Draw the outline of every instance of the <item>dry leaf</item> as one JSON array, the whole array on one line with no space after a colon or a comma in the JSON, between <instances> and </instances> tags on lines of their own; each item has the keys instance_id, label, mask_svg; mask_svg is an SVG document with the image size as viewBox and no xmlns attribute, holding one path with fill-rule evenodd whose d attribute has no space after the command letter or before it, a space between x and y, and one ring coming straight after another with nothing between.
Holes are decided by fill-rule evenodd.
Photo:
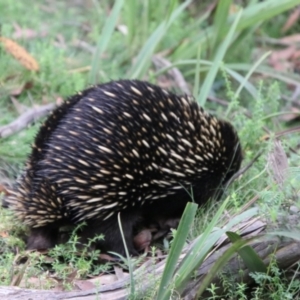
<instances>
[{"instance_id":1,"label":"dry leaf","mask_svg":"<svg viewBox=\"0 0 300 300\"><path fill-rule=\"evenodd\" d=\"M300 34L294 34L292 35L286 36L282 38L279 39L280 42L284 44L296 44L300 42Z\"/></svg>"},{"instance_id":2,"label":"dry leaf","mask_svg":"<svg viewBox=\"0 0 300 300\"><path fill-rule=\"evenodd\" d=\"M295 46L290 46L282 50L274 51L271 55L269 59L269 62L270 64L274 69L284 71L291 70L293 67L292 63L290 61L296 51L296 50Z\"/></svg>"},{"instance_id":3,"label":"dry leaf","mask_svg":"<svg viewBox=\"0 0 300 300\"><path fill-rule=\"evenodd\" d=\"M275 140L274 145L274 147L271 153L269 153L268 162L268 169L272 174L275 182L282 188L285 180L287 176L288 165L288 161L287 156L279 140Z\"/></svg>"},{"instance_id":4,"label":"dry leaf","mask_svg":"<svg viewBox=\"0 0 300 300\"><path fill-rule=\"evenodd\" d=\"M21 288L26 288L30 287L32 289L44 289L48 288L49 289L50 287L56 290L55 287L57 283L56 282L56 281L51 278L47 277L42 279L38 277L31 277L27 278L27 276L24 276L24 277L18 286ZM31 297L31 299L34 299L34 297Z\"/></svg>"},{"instance_id":5,"label":"dry leaf","mask_svg":"<svg viewBox=\"0 0 300 300\"><path fill-rule=\"evenodd\" d=\"M107 285L112 284L118 280L117 276L114 274L104 274L106 275L101 274L98 276L96 276L88 280L97 286L99 286L99 284L103 285Z\"/></svg>"},{"instance_id":6,"label":"dry leaf","mask_svg":"<svg viewBox=\"0 0 300 300\"><path fill-rule=\"evenodd\" d=\"M270 58L273 61L283 60L287 60L292 57L293 54L296 50L295 46L292 45L284 49L276 51L273 52Z\"/></svg>"},{"instance_id":7,"label":"dry leaf","mask_svg":"<svg viewBox=\"0 0 300 300\"><path fill-rule=\"evenodd\" d=\"M110 255L105 253L101 253L99 256L100 259L107 261L116 261L116 258Z\"/></svg>"},{"instance_id":8,"label":"dry leaf","mask_svg":"<svg viewBox=\"0 0 300 300\"><path fill-rule=\"evenodd\" d=\"M289 29L299 20L300 14L300 6L298 6L290 15L288 19L282 28L281 31L283 33L287 31Z\"/></svg>"},{"instance_id":9,"label":"dry leaf","mask_svg":"<svg viewBox=\"0 0 300 300\"><path fill-rule=\"evenodd\" d=\"M298 50L294 52L292 58L292 59L296 60L300 58L300 50Z\"/></svg>"},{"instance_id":10,"label":"dry leaf","mask_svg":"<svg viewBox=\"0 0 300 300\"><path fill-rule=\"evenodd\" d=\"M123 279L124 279L124 278L127 274L124 273L123 269L117 266L113 266L115 274L118 279L118 280Z\"/></svg>"},{"instance_id":11,"label":"dry leaf","mask_svg":"<svg viewBox=\"0 0 300 300\"><path fill-rule=\"evenodd\" d=\"M39 27L39 31L36 31L32 29L26 28L21 27L18 23L14 23L13 25L15 30L13 34L12 35L13 39L23 39L27 40L37 38L43 37L47 36L48 33L46 29L40 29Z\"/></svg>"},{"instance_id":12,"label":"dry leaf","mask_svg":"<svg viewBox=\"0 0 300 300\"><path fill-rule=\"evenodd\" d=\"M2 194L2 193L6 196L10 195L9 194L9 191L6 186L1 183L0 184L0 194Z\"/></svg>"},{"instance_id":13,"label":"dry leaf","mask_svg":"<svg viewBox=\"0 0 300 300\"><path fill-rule=\"evenodd\" d=\"M12 40L4 37L0 37L0 41L3 45L6 51L9 53L17 60L26 68L33 71L37 71L39 70L39 66L36 60L21 46Z\"/></svg>"},{"instance_id":14,"label":"dry leaf","mask_svg":"<svg viewBox=\"0 0 300 300\"><path fill-rule=\"evenodd\" d=\"M229 14L230 16L236 14L241 8L240 6L235 4L231 4L229 10Z\"/></svg>"},{"instance_id":15,"label":"dry leaf","mask_svg":"<svg viewBox=\"0 0 300 300\"><path fill-rule=\"evenodd\" d=\"M97 287L93 282L86 280L76 280L75 279L74 284L79 290L87 290L92 289Z\"/></svg>"},{"instance_id":16,"label":"dry leaf","mask_svg":"<svg viewBox=\"0 0 300 300\"><path fill-rule=\"evenodd\" d=\"M23 84L23 85L13 89L10 91L10 95L13 96L19 96L24 90L28 90L32 88L33 86L33 82L29 81Z\"/></svg>"},{"instance_id":17,"label":"dry leaf","mask_svg":"<svg viewBox=\"0 0 300 300\"><path fill-rule=\"evenodd\" d=\"M299 109L295 107L291 107L289 110L291 111L291 113L285 114L280 117L280 120L287 122L292 122L299 121L300 117L300 111Z\"/></svg>"},{"instance_id":18,"label":"dry leaf","mask_svg":"<svg viewBox=\"0 0 300 300\"><path fill-rule=\"evenodd\" d=\"M0 232L0 237L5 238L9 237L9 236L8 232L4 231L2 232Z\"/></svg>"},{"instance_id":19,"label":"dry leaf","mask_svg":"<svg viewBox=\"0 0 300 300\"><path fill-rule=\"evenodd\" d=\"M20 115L27 111L28 111L28 107L27 107L18 101L18 99L12 96L10 98L16 110Z\"/></svg>"}]
</instances>

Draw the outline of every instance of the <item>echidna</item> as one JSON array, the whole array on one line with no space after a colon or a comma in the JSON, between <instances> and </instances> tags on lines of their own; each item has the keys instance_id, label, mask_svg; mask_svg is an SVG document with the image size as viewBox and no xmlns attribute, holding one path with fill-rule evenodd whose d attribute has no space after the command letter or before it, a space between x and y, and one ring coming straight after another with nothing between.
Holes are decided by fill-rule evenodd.
<instances>
[{"instance_id":1,"label":"echidna","mask_svg":"<svg viewBox=\"0 0 300 300\"><path fill-rule=\"evenodd\" d=\"M81 241L86 241L97 234L104 234L105 240L95 245L104 251L113 251L125 254L117 219L119 211L128 249L131 254L136 254L132 240L133 227L139 218L163 217L174 218L181 215L187 202L192 200L187 191L193 190L194 201L199 204L203 204L219 190L240 167L242 156L238 137L232 126L227 122L219 120L203 111L190 96L178 96L152 84L136 80L120 80L92 87L70 98L50 115L38 133L25 169L7 200L10 206L21 220L32 229L27 242L27 249L39 249L53 247L57 242L59 228L66 224L77 224L85 220L86 224L81 234Z\"/></svg>"}]
</instances>

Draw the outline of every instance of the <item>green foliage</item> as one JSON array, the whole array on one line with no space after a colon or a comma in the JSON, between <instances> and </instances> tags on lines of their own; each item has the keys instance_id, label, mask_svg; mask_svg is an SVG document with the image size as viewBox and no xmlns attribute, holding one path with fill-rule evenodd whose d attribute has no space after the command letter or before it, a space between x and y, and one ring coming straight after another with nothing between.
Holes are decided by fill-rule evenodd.
<instances>
[{"instance_id":1,"label":"green foliage","mask_svg":"<svg viewBox=\"0 0 300 300\"><path fill-rule=\"evenodd\" d=\"M147 67L149 67L151 61L151 57L153 54L159 42L163 39L171 25L176 20L192 0L185 1L184 3L177 7L174 4L178 1L173 0L170 9L167 13L167 18L161 23L159 25L154 31L145 43L141 50L137 56L136 61L129 72L129 78L142 78L145 73Z\"/></svg>"},{"instance_id":2,"label":"green foliage","mask_svg":"<svg viewBox=\"0 0 300 300\"><path fill-rule=\"evenodd\" d=\"M184 212L179 225L168 257L163 275L160 284L157 294L157 299L170 299L172 292L174 283L171 281L174 276L175 269L177 265L177 262L182 251L184 245L192 223L194 219L196 213L197 205L194 203L188 203L186 208ZM188 270L188 272L192 272L194 270Z\"/></svg>"},{"instance_id":3,"label":"green foliage","mask_svg":"<svg viewBox=\"0 0 300 300\"><path fill-rule=\"evenodd\" d=\"M30 152L30 145L31 145L36 132L40 126L40 122L32 126L29 126L26 132L23 131L9 137L0 139L0 157L9 163L14 163L19 162L23 160L27 157Z\"/></svg>"},{"instance_id":4,"label":"green foliage","mask_svg":"<svg viewBox=\"0 0 300 300\"><path fill-rule=\"evenodd\" d=\"M266 273L266 267L264 263L251 246L244 246L244 247L238 250L237 251L243 260L244 263L250 272L262 272ZM239 235L234 232L227 232L226 234L232 243L239 241L243 240L242 239Z\"/></svg>"},{"instance_id":5,"label":"green foliage","mask_svg":"<svg viewBox=\"0 0 300 300\"><path fill-rule=\"evenodd\" d=\"M78 248L79 243L78 241L77 232L82 229L85 224L80 224L73 230L70 238L67 243L57 245L49 251L49 255L53 260L52 266L58 277L65 281L70 274L73 270L78 270L78 276L84 278L88 274L96 274L95 270L93 270L94 262L98 260L99 254L99 250L91 250L91 245L95 242L99 240L103 240L103 235L96 236L92 239L90 239L86 245L81 245L80 247L81 249L79 253ZM102 265L102 268L97 268L96 272L102 272L107 270L108 265Z\"/></svg>"},{"instance_id":6,"label":"green foliage","mask_svg":"<svg viewBox=\"0 0 300 300\"><path fill-rule=\"evenodd\" d=\"M12 267L15 259L15 256L13 252L11 252L5 251L0 257L0 270L1 274L0 279L0 285L2 286L6 286L10 284L13 274L12 270L13 271ZM2 242L0 246L2 250Z\"/></svg>"},{"instance_id":7,"label":"green foliage","mask_svg":"<svg viewBox=\"0 0 300 300\"><path fill-rule=\"evenodd\" d=\"M14 120L19 114L17 107L11 100L14 91L29 82L34 86L16 96L17 103L28 108L66 97L86 87L88 83L96 83L124 77L146 79L155 82L170 69L177 66L201 104L218 111L219 115L231 121L238 130L244 152L244 165L248 164L259 151L264 152L253 166L227 190L222 203L217 205L213 202L213 207L209 212L201 210L190 230L194 212L183 219L180 228L175 232L167 264L161 282L153 275L153 289L149 293L149 298L167 299L182 292L187 281L203 262L208 252L220 236L225 233L223 215L226 208L236 211L256 194L260 196L260 212L265 213L275 221L285 199L296 199L299 194L300 172L298 166L299 154L290 153L291 176L287 180L284 190L280 190L268 174L266 165L268 154L272 146L272 136L268 142L263 138L267 131L278 131L277 117L282 106L279 87L285 90L285 84L299 85L300 75L275 71L265 65L268 52L253 62L251 58L256 36L270 33L274 36L280 36L280 27L274 20L275 16L283 24L281 14L298 5L300 0L290 0L242 1L248 4L237 6L237 13L232 13L230 8L237 2L230 0L218 1L214 15L189 8L198 1L140 1L136 0L98 1L83 1L82 6L71 5L69 1L44 1L0 1L1 21L1 36L14 39L35 57L41 67L38 73L28 72L0 46L0 125L5 125ZM99 252L83 249L78 256L76 230L68 243L56 247L50 252L55 273L67 287L70 274L76 269L79 277L106 271L107 265L94 265ZM30 150L30 145L40 125L40 121L7 138L0 138L0 161L17 165L24 161ZM279 299L289 298L298 291L299 282L294 278L288 285L274 265L268 275L254 273L253 277L259 286L253 293L253 300L272 296ZM15 223L12 217L1 212L0 224L10 224L9 231L13 233L8 239L0 238L2 253L0 261L1 284L9 284L12 276L11 268L14 257L10 250L17 245L21 250L25 246L17 236L24 234L25 229ZM237 250L244 246L243 241L237 241L217 263L205 279L199 295L207 288L211 295L209 299L217 299L218 286L211 284L212 277L220 272L227 261ZM229 299L246 299L246 284L236 284L227 277L221 274L222 284ZM32 254L26 270L27 276L34 275L43 279L46 261L42 256ZM139 261L121 257L122 265L130 268L131 277L131 299L138 299L139 287L132 271ZM156 70L151 67L152 56L158 53L171 61L171 66ZM176 269L179 255L186 244L188 233L191 238L197 237L187 256ZM228 99L227 109L207 102L208 95L216 95ZM232 220L227 226L226 231L245 218L256 214L258 210L249 210ZM37 33L37 37L14 38L15 34L24 29L29 29ZM285 149L298 147L299 137L291 136L285 140ZM256 74L264 76L264 82L255 81ZM268 77L283 82L270 84ZM298 238L294 232L289 238ZM19 233L12 228L21 228Z\"/></svg>"},{"instance_id":8,"label":"green foliage","mask_svg":"<svg viewBox=\"0 0 300 300\"><path fill-rule=\"evenodd\" d=\"M295 295L299 294L300 290L300 281L294 277L292 280L288 279L282 271L278 267L276 264L276 260L272 260L270 265L268 274L262 273L252 273L251 275L258 286L255 290L251 299L255 300L267 298L276 300L287 299L295 299ZM295 274L299 271L299 263L298 265Z\"/></svg>"},{"instance_id":9,"label":"green foliage","mask_svg":"<svg viewBox=\"0 0 300 300\"><path fill-rule=\"evenodd\" d=\"M237 16L230 29L228 32L228 34L224 40L224 41L218 48L211 67L206 77L199 95L197 99L200 105L204 106L214 81L217 73L220 67L220 65L227 51L236 29L241 17L242 13L242 11L240 11L237 15ZM222 2L224 1L220 1L220 3Z\"/></svg>"},{"instance_id":10,"label":"green foliage","mask_svg":"<svg viewBox=\"0 0 300 300\"><path fill-rule=\"evenodd\" d=\"M117 22L117 19L124 2L123 0L116 0L111 12L110 16L107 19L103 27L103 29L98 41L96 49L91 65L90 80L89 80L91 84L96 84L98 80L96 73L98 72L99 66L99 59L106 49L110 40Z\"/></svg>"},{"instance_id":11,"label":"green foliage","mask_svg":"<svg viewBox=\"0 0 300 300\"><path fill-rule=\"evenodd\" d=\"M19 247L20 249L24 249L24 243L21 239L20 237L23 237L26 232L26 227L19 222L14 216L12 212L8 210L3 208L1 204L0 207L0 233L4 233L4 236L0 235L0 253L5 253L6 251L10 252L15 247ZM1 192L0 194L0 203L2 204L3 199L3 195Z\"/></svg>"},{"instance_id":12,"label":"green foliage","mask_svg":"<svg viewBox=\"0 0 300 300\"><path fill-rule=\"evenodd\" d=\"M248 299L247 294L247 286L244 282L240 283L236 282L236 274L230 274L230 271L226 273L220 273L219 276L221 283L222 288L224 292L222 296L222 297L230 299ZM220 299L220 297L216 298L215 293L216 287L214 287L214 289L209 288L209 291L211 295L209 299ZM243 274L238 274L241 278Z\"/></svg>"}]
</instances>

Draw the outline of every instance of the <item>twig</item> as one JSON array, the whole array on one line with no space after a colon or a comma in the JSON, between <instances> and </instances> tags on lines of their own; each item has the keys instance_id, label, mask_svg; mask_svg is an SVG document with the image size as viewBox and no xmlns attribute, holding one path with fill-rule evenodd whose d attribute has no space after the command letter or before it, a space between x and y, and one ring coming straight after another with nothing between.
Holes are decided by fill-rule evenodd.
<instances>
[{"instance_id":1,"label":"twig","mask_svg":"<svg viewBox=\"0 0 300 300\"><path fill-rule=\"evenodd\" d=\"M259 151L258 153L248 165L241 169L231 177L229 181L227 182L225 190L236 178L237 178L248 170L257 160L261 155L263 152L263 150Z\"/></svg>"},{"instance_id":2,"label":"twig","mask_svg":"<svg viewBox=\"0 0 300 300\"><path fill-rule=\"evenodd\" d=\"M173 67L167 71L168 75L173 79L182 92L188 95L191 95L191 93L187 83L186 82L183 76L177 67ZM155 55L152 57L152 61L158 70L159 69L167 67L171 67L172 65L168 60L160 56Z\"/></svg>"},{"instance_id":3,"label":"twig","mask_svg":"<svg viewBox=\"0 0 300 300\"><path fill-rule=\"evenodd\" d=\"M53 103L49 104L32 108L28 110L17 118L17 119L10 123L10 124L0 127L0 138L4 138L9 136L21 130L26 127L31 123L47 115L50 111L54 109L56 105Z\"/></svg>"}]
</instances>

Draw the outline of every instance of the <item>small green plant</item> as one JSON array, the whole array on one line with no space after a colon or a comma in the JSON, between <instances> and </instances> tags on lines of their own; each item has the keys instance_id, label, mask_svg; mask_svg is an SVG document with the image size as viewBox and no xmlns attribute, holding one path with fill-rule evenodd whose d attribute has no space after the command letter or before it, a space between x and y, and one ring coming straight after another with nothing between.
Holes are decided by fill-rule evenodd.
<instances>
[{"instance_id":1,"label":"small green plant","mask_svg":"<svg viewBox=\"0 0 300 300\"><path fill-rule=\"evenodd\" d=\"M13 271L14 270L12 267L14 262L15 256L13 252L5 252L7 253L3 253L0 257L0 274L1 272L0 281L0 285L8 285L10 284L14 274Z\"/></svg>"},{"instance_id":2,"label":"small green plant","mask_svg":"<svg viewBox=\"0 0 300 300\"><path fill-rule=\"evenodd\" d=\"M53 260L52 266L58 277L65 281L71 272L74 272L75 269L79 278L85 278L87 274L106 271L108 266L104 264L100 269L99 265L98 268L94 269L94 263L98 260L100 252L99 250L91 250L91 245L95 242L103 239L103 235L96 236L92 239L90 239L86 245L81 245L79 251L78 247L79 243L77 233L86 224L79 224L72 232L71 236L68 242L64 244L57 245L49 251L49 255Z\"/></svg>"},{"instance_id":3,"label":"small green plant","mask_svg":"<svg viewBox=\"0 0 300 300\"><path fill-rule=\"evenodd\" d=\"M270 262L269 270L268 274L258 273L252 273L251 276L254 280L257 285L258 285L255 289L252 294L252 298L250 299L257 300L267 298L276 300L289 299L296 299L300 294L300 281L294 277L292 279L288 279L283 271L280 270L277 265L275 259L272 259L271 264ZM299 271L299 263L297 269L295 273Z\"/></svg>"},{"instance_id":4,"label":"small green plant","mask_svg":"<svg viewBox=\"0 0 300 300\"><path fill-rule=\"evenodd\" d=\"M211 282L210 287L207 288L207 292L212 296L207 297L207 300L215 300L220 298L219 294L218 296L217 293L218 290L220 288L218 287L213 283L212 284Z\"/></svg>"}]
</instances>

